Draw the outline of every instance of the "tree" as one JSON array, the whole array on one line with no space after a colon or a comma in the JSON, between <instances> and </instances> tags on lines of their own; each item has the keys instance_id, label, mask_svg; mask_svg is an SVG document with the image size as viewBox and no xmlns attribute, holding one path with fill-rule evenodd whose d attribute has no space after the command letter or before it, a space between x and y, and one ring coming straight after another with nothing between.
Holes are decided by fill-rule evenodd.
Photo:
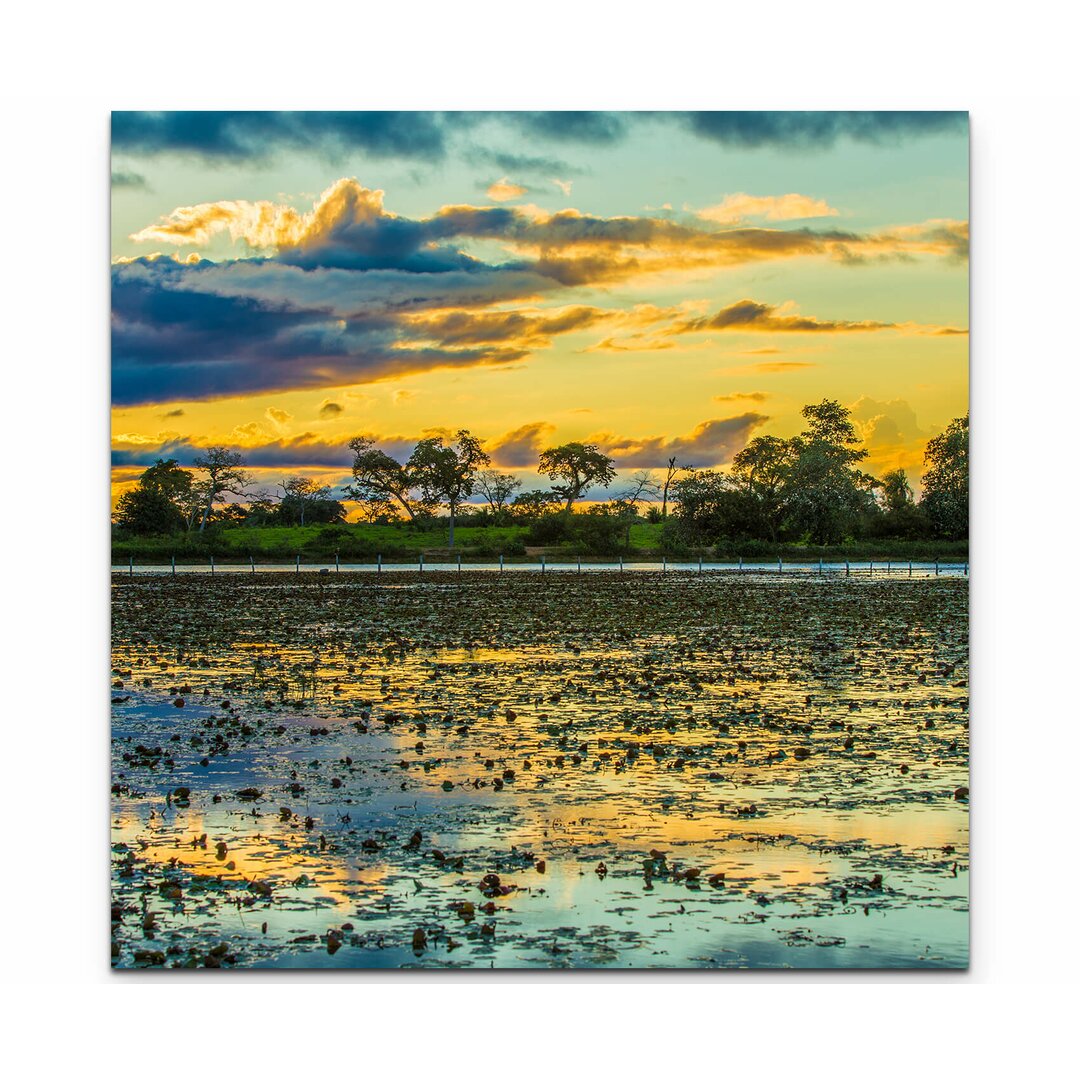
<instances>
[{"instance_id":1,"label":"tree","mask_svg":"<svg viewBox=\"0 0 1080 1080\"><path fill-rule=\"evenodd\" d=\"M873 478L855 468L855 464L867 457L868 451L858 445L860 441L849 410L836 401L826 399L818 405L806 405L801 412L809 422L807 429L790 441L795 454L787 483L789 511L793 525L805 533L813 544L839 543L851 532L855 522L873 501Z\"/></svg>"},{"instance_id":2,"label":"tree","mask_svg":"<svg viewBox=\"0 0 1080 1080\"><path fill-rule=\"evenodd\" d=\"M753 536L776 542L783 526L788 504L792 467L796 458L796 448L792 442L772 436L757 436L733 458L730 472L735 488L745 495L752 513L757 520L757 526L753 530Z\"/></svg>"},{"instance_id":3,"label":"tree","mask_svg":"<svg viewBox=\"0 0 1080 1080\"><path fill-rule=\"evenodd\" d=\"M476 477L476 487L485 498L494 514L498 517L502 517L510 500L521 486L521 481L517 479L511 473L503 473L489 469L480 471Z\"/></svg>"},{"instance_id":4,"label":"tree","mask_svg":"<svg viewBox=\"0 0 1080 1080\"><path fill-rule=\"evenodd\" d=\"M491 462L478 439L465 429L457 431L455 445L445 445L441 437L433 437L419 441L409 459L408 468L416 486L420 489L424 504L429 507L445 504L449 511L449 547L454 548L456 518L459 505L473 494L478 468Z\"/></svg>"},{"instance_id":5,"label":"tree","mask_svg":"<svg viewBox=\"0 0 1080 1080\"><path fill-rule=\"evenodd\" d=\"M361 503L374 505L379 513L384 513L388 507L393 506L404 510L410 521L416 521L416 506L410 494L416 485L410 469L374 446L374 440L365 435L351 439L349 445L354 454L352 468L354 483L346 488L346 497Z\"/></svg>"},{"instance_id":6,"label":"tree","mask_svg":"<svg viewBox=\"0 0 1080 1080\"><path fill-rule=\"evenodd\" d=\"M339 520L343 516L341 504L331 498L331 487L324 485L320 485L314 480L300 476L287 478L281 485L283 495L278 512L282 518L296 519L302 527L308 522L309 517L322 523Z\"/></svg>"},{"instance_id":7,"label":"tree","mask_svg":"<svg viewBox=\"0 0 1080 1080\"><path fill-rule=\"evenodd\" d=\"M252 482L251 476L243 468L244 461L242 455L223 446L211 446L206 449L203 454L193 460L193 466L207 474L193 485L199 494L202 510L199 528L200 534L205 528L206 522L215 503L222 500L225 494L242 495L246 486Z\"/></svg>"},{"instance_id":8,"label":"tree","mask_svg":"<svg viewBox=\"0 0 1080 1080\"><path fill-rule=\"evenodd\" d=\"M670 534L694 544L708 543L724 537L760 537L760 516L753 498L730 477L712 470L695 470L673 483L671 495L678 508L672 524L665 526L665 538Z\"/></svg>"},{"instance_id":9,"label":"tree","mask_svg":"<svg viewBox=\"0 0 1080 1080\"><path fill-rule=\"evenodd\" d=\"M968 534L969 478L968 447L969 443L969 418L965 416L951 421L945 432L928 441L924 457L924 470L922 484L924 493L921 505L939 535L946 539L962 539Z\"/></svg>"},{"instance_id":10,"label":"tree","mask_svg":"<svg viewBox=\"0 0 1080 1080\"><path fill-rule=\"evenodd\" d=\"M556 513L559 509L560 497L555 492L537 489L519 493L512 502L511 509L515 516L529 520L533 520Z\"/></svg>"},{"instance_id":11,"label":"tree","mask_svg":"<svg viewBox=\"0 0 1080 1080\"><path fill-rule=\"evenodd\" d=\"M889 470L880 477L880 499L882 507L886 513L897 514L913 504L913 494L904 469Z\"/></svg>"},{"instance_id":12,"label":"tree","mask_svg":"<svg viewBox=\"0 0 1080 1080\"><path fill-rule=\"evenodd\" d=\"M680 472L689 471L690 466L678 465L676 456L672 456L668 461L665 477L662 487L662 502L660 516L662 520L666 520L670 492L673 484L676 480Z\"/></svg>"},{"instance_id":13,"label":"tree","mask_svg":"<svg viewBox=\"0 0 1080 1080\"><path fill-rule=\"evenodd\" d=\"M179 531L185 527L185 517L165 492L156 487L148 487L141 485L121 495L116 507L116 525L137 535L165 535Z\"/></svg>"},{"instance_id":14,"label":"tree","mask_svg":"<svg viewBox=\"0 0 1080 1080\"><path fill-rule=\"evenodd\" d=\"M139 480L139 488L148 492L154 492L166 498L175 508L181 516L181 528L190 529L201 505L195 486L195 478L193 473L180 467L179 462L174 459L160 459L144 471ZM148 506L152 504L148 501L144 504Z\"/></svg>"},{"instance_id":15,"label":"tree","mask_svg":"<svg viewBox=\"0 0 1080 1080\"><path fill-rule=\"evenodd\" d=\"M565 510L569 514L575 501L596 484L607 489L616 474L613 460L601 452L597 445L572 442L545 451L540 455L538 472L556 482L552 484L552 490L561 498L566 500Z\"/></svg>"}]
</instances>

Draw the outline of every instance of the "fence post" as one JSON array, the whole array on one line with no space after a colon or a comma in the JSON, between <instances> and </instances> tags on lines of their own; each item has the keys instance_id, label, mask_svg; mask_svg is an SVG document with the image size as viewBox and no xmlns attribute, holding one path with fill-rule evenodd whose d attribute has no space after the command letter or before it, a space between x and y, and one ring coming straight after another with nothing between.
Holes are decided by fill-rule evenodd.
<instances>
[{"instance_id":1,"label":"fence post","mask_svg":"<svg viewBox=\"0 0 1080 1080\"><path fill-rule=\"evenodd\" d=\"M783 567L782 558L778 556L778 572L782 574Z\"/></svg>"},{"instance_id":2,"label":"fence post","mask_svg":"<svg viewBox=\"0 0 1080 1080\"><path fill-rule=\"evenodd\" d=\"M133 556L129 556L129 576L133 576Z\"/></svg>"},{"instance_id":3,"label":"fence post","mask_svg":"<svg viewBox=\"0 0 1080 1080\"><path fill-rule=\"evenodd\" d=\"M336 572L340 572L340 559L339 552L335 552L335 568Z\"/></svg>"},{"instance_id":4,"label":"fence post","mask_svg":"<svg viewBox=\"0 0 1080 1080\"><path fill-rule=\"evenodd\" d=\"M171 558L172 576L175 576L176 572L175 563L175 554L173 554Z\"/></svg>"},{"instance_id":5,"label":"fence post","mask_svg":"<svg viewBox=\"0 0 1080 1080\"><path fill-rule=\"evenodd\" d=\"M540 558L540 563L541 573L543 574L545 571L546 557L542 554Z\"/></svg>"},{"instance_id":6,"label":"fence post","mask_svg":"<svg viewBox=\"0 0 1080 1080\"><path fill-rule=\"evenodd\" d=\"M939 575L939 560L935 558L935 577Z\"/></svg>"},{"instance_id":7,"label":"fence post","mask_svg":"<svg viewBox=\"0 0 1080 1080\"><path fill-rule=\"evenodd\" d=\"M619 570L621 574L623 571L623 557L620 553L619 560Z\"/></svg>"},{"instance_id":8,"label":"fence post","mask_svg":"<svg viewBox=\"0 0 1080 1080\"><path fill-rule=\"evenodd\" d=\"M504 555L500 552L499 559L499 569L500 575L503 571L504 567Z\"/></svg>"},{"instance_id":9,"label":"fence post","mask_svg":"<svg viewBox=\"0 0 1080 1080\"><path fill-rule=\"evenodd\" d=\"M909 577L913 576L912 575L912 571L913 567L912 560L909 559Z\"/></svg>"},{"instance_id":10,"label":"fence post","mask_svg":"<svg viewBox=\"0 0 1080 1080\"><path fill-rule=\"evenodd\" d=\"M850 562L845 560L845 572L846 576L850 576Z\"/></svg>"},{"instance_id":11,"label":"fence post","mask_svg":"<svg viewBox=\"0 0 1080 1080\"><path fill-rule=\"evenodd\" d=\"M461 573L461 569L462 559L460 551L457 556L457 569L459 574Z\"/></svg>"},{"instance_id":12,"label":"fence post","mask_svg":"<svg viewBox=\"0 0 1080 1080\"><path fill-rule=\"evenodd\" d=\"M577 571L580 575L581 571L581 561L580 557L578 557L577 564Z\"/></svg>"},{"instance_id":13,"label":"fence post","mask_svg":"<svg viewBox=\"0 0 1080 1080\"><path fill-rule=\"evenodd\" d=\"M296 574L300 574L300 555L297 553L296 558L295 570Z\"/></svg>"},{"instance_id":14,"label":"fence post","mask_svg":"<svg viewBox=\"0 0 1080 1080\"><path fill-rule=\"evenodd\" d=\"M382 564L382 558L381 554L377 554L377 573L381 574Z\"/></svg>"},{"instance_id":15,"label":"fence post","mask_svg":"<svg viewBox=\"0 0 1080 1080\"><path fill-rule=\"evenodd\" d=\"M424 555L421 553L419 556L419 572L423 573L424 565Z\"/></svg>"},{"instance_id":16,"label":"fence post","mask_svg":"<svg viewBox=\"0 0 1080 1080\"><path fill-rule=\"evenodd\" d=\"M212 575L215 571L215 566L214 557L212 553L210 556L210 566Z\"/></svg>"}]
</instances>

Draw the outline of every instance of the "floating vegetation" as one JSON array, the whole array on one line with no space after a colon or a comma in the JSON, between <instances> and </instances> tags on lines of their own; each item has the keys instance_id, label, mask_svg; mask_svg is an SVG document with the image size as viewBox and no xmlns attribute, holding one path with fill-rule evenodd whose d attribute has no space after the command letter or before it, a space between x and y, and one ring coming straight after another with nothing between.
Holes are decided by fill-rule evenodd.
<instances>
[{"instance_id":1,"label":"floating vegetation","mask_svg":"<svg viewBox=\"0 0 1080 1080\"><path fill-rule=\"evenodd\" d=\"M964 580L806 579L713 574L469 575L428 572L369 575L113 579L112 950L116 967L955 967L967 964L968 741L967 584Z\"/></svg>"}]
</instances>

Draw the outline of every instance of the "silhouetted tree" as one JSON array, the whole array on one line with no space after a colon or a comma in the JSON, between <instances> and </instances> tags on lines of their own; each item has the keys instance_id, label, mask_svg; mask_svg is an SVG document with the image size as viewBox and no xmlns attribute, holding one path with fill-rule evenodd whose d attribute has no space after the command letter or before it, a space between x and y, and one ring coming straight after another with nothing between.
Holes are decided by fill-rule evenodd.
<instances>
[{"instance_id":1,"label":"silhouetted tree","mask_svg":"<svg viewBox=\"0 0 1080 1080\"><path fill-rule=\"evenodd\" d=\"M514 494L521 486L521 481L517 479L511 474L488 469L478 472L476 479L476 487L485 498L494 514L500 518L504 515L507 506Z\"/></svg>"},{"instance_id":2,"label":"silhouetted tree","mask_svg":"<svg viewBox=\"0 0 1080 1080\"><path fill-rule=\"evenodd\" d=\"M608 487L616 474L613 460L601 452L597 445L572 442L545 451L540 455L538 471L553 480L552 490L566 501L565 511L570 512L574 502L593 486Z\"/></svg>"},{"instance_id":3,"label":"silhouetted tree","mask_svg":"<svg viewBox=\"0 0 1080 1080\"><path fill-rule=\"evenodd\" d=\"M207 520L215 503L222 500L225 494L241 495L253 479L243 468L244 463L242 455L223 446L211 446L193 460L193 466L207 474L195 482L194 486L199 494L202 510L199 528L200 533L204 531Z\"/></svg>"},{"instance_id":4,"label":"silhouetted tree","mask_svg":"<svg viewBox=\"0 0 1080 1080\"><path fill-rule=\"evenodd\" d=\"M410 521L416 521L417 507L410 494L417 485L410 469L374 446L374 440L366 435L351 439L349 445L354 454L352 469L355 482L346 489L346 497L364 504L372 504L382 513L390 505L404 510Z\"/></svg>"},{"instance_id":5,"label":"silhouetted tree","mask_svg":"<svg viewBox=\"0 0 1080 1080\"><path fill-rule=\"evenodd\" d=\"M449 512L449 547L454 548L456 519L459 505L472 495L476 481L476 475L479 468L490 463L490 459L478 440L466 428L456 432L456 443L446 446L441 437L433 437L419 441L409 459L408 469L414 483L420 489L425 505L431 508L445 504Z\"/></svg>"},{"instance_id":6,"label":"silhouetted tree","mask_svg":"<svg viewBox=\"0 0 1080 1080\"><path fill-rule=\"evenodd\" d=\"M929 441L924 455L923 494L921 506L939 535L947 539L961 539L968 535L969 499L969 469L968 458L969 436L969 418L965 416L951 421L945 432Z\"/></svg>"},{"instance_id":7,"label":"silhouetted tree","mask_svg":"<svg viewBox=\"0 0 1080 1080\"><path fill-rule=\"evenodd\" d=\"M323 523L333 520L339 520L343 516L341 504L331 498L331 488L326 485L320 485L315 480L301 476L287 478L281 485L283 494L278 513L284 518L296 518L301 526L307 524L309 519Z\"/></svg>"}]
</instances>

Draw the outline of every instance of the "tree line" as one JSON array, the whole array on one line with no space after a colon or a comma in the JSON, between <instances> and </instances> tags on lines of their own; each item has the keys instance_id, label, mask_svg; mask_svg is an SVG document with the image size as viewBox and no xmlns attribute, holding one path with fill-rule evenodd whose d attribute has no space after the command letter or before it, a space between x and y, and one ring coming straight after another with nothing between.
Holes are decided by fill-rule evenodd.
<instances>
[{"instance_id":1,"label":"tree line","mask_svg":"<svg viewBox=\"0 0 1080 1080\"><path fill-rule=\"evenodd\" d=\"M699 547L730 539L835 544L850 538L966 538L968 518L968 417L954 419L943 433L930 440L925 451L922 498L917 502L903 468L875 477L860 468L867 455L847 408L829 399L803 408L804 430L790 439L756 436L733 459L727 471L697 468L672 456L663 470L638 470L609 498L574 514L574 506L595 489L609 490L617 478L616 463L594 443L570 442L541 452L536 471L549 480L549 488L526 490L515 475L494 469L480 441L464 428L448 439L436 435L419 441L405 461L391 456L366 435L351 439L352 480L337 497L331 488L301 474L287 478L275 489L255 490L241 454L222 446L208 447L185 470L175 459L157 460L117 502L116 527L138 536L205 531L209 524L301 525L343 523L348 501L359 505L363 520L379 523L404 520L418 525L448 519L450 548L455 546L455 527L463 515L493 523L527 522L536 542L555 542L574 532L595 533L601 546L628 546L631 524L643 519L665 525L665 539Z\"/></svg>"}]
</instances>

